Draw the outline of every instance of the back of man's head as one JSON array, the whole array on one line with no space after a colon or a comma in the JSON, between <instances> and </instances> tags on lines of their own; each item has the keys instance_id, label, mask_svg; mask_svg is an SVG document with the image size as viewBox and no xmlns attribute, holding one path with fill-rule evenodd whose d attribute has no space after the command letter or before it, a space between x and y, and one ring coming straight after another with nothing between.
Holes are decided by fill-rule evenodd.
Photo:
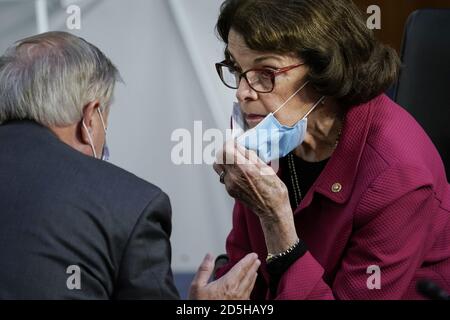
<instances>
[{"instance_id":1,"label":"back of man's head","mask_svg":"<svg viewBox=\"0 0 450 320\"><path fill-rule=\"evenodd\" d=\"M0 59L0 123L13 120L31 120L47 127L62 127L72 125L80 121L83 117L83 109L88 103L97 100L102 108L109 108L115 84L120 78L118 70L104 54L97 48L83 39L64 32L50 32L23 39L8 49Z\"/></svg>"}]
</instances>

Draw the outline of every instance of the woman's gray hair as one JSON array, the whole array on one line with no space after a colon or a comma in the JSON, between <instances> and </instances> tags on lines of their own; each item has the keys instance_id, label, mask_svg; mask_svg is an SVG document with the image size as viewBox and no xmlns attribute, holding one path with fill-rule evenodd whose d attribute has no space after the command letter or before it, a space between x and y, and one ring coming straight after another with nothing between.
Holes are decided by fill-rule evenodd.
<instances>
[{"instance_id":1,"label":"woman's gray hair","mask_svg":"<svg viewBox=\"0 0 450 320\"><path fill-rule=\"evenodd\" d=\"M96 47L83 39L65 32L50 32L23 39L8 49L0 59L0 124L12 120L29 119L48 127L54 126L58 127L67 126L78 122L82 119L84 106L93 101L98 100L102 109L109 109L116 81L120 81L120 75L117 69L107 57Z\"/></svg>"}]
</instances>

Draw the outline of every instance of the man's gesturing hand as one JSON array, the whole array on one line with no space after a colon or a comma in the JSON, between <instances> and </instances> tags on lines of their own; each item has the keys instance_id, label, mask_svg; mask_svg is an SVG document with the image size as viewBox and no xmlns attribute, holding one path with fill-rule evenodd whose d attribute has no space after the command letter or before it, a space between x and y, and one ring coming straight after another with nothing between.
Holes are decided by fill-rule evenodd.
<instances>
[{"instance_id":1,"label":"man's gesturing hand","mask_svg":"<svg viewBox=\"0 0 450 320\"><path fill-rule=\"evenodd\" d=\"M208 254L202 262L192 283L189 292L189 299L202 300L249 300L249 299L257 278L257 271L261 263L255 253L248 254L248 255L238 262L229 272L219 279L210 283L208 283L214 268L214 262L212 257Z\"/></svg>"}]
</instances>

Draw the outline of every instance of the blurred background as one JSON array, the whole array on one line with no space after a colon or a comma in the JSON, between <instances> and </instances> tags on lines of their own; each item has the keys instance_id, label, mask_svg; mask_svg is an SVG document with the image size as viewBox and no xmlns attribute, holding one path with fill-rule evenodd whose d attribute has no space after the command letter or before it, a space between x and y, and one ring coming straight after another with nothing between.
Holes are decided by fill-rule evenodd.
<instances>
[{"instance_id":1,"label":"blurred background","mask_svg":"<svg viewBox=\"0 0 450 320\"><path fill-rule=\"evenodd\" d=\"M214 63L222 60L223 45L215 35L215 24L222 0L81 0L77 1L55 0L0 0L0 51L2 52L15 41L34 34L52 30L68 31L82 37L99 47L118 67L125 82L117 86L114 103L109 124L108 141L111 151L111 162L162 188L171 198L173 210L173 232L172 236L173 268L177 284L183 298L194 272L207 252L217 255L225 252L225 239L231 227L232 203L212 168L207 164L187 165L175 165L171 160L171 150L178 143L171 141L171 135L176 129L183 128L194 134L194 121L202 121L203 132L210 128L215 128L225 131L228 127L235 92L224 87L215 73ZM450 1L412 0L355 0L365 13L369 5L380 5L382 29L376 31L377 37L400 51L404 26L409 14L416 9L426 7L450 7ZM80 29L69 30L66 23L72 13L66 11L71 4L80 7ZM202 137L191 137L194 144L201 143Z\"/></svg>"}]
</instances>

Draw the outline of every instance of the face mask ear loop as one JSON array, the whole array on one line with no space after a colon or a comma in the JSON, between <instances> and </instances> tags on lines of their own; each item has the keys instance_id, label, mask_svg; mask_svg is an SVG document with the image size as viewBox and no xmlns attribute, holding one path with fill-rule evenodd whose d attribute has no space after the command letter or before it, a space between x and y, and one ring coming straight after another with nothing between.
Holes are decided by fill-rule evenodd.
<instances>
[{"instance_id":1,"label":"face mask ear loop","mask_svg":"<svg viewBox=\"0 0 450 320\"><path fill-rule=\"evenodd\" d=\"M105 160L107 160L109 156L109 154L106 159L105 156L105 148L107 148L106 144L106 140L107 130L104 119L102 115L102 113L100 109L97 109L98 112L102 123L103 129L104 127L105 137L105 145L103 146L103 150L102 155L100 159Z\"/></svg>"},{"instance_id":2,"label":"face mask ear loop","mask_svg":"<svg viewBox=\"0 0 450 320\"><path fill-rule=\"evenodd\" d=\"M304 119L308 117L321 102L324 101L325 97L324 95L323 97L319 99L319 100L310 110L303 118Z\"/></svg>"},{"instance_id":3,"label":"face mask ear loop","mask_svg":"<svg viewBox=\"0 0 450 320\"><path fill-rule=\"evenodd\" d=\"M97 156L94 146L92 138L88 129L84 122L84 121L83 119L82 124L87 133L89 142L93 152L94 157L97 159L98 159Z\"/></svg>"},{"instance_id":4,"label":"face mask ear loop","mask_svg":"<svg viewBox=\"0 0 450 320\"><path fill-rule=\"evenodd\" d=\"M106 134L107 130L107 129L105 125L104 119L100 110L98 109L96 110L98 111L102 124L102 125Z\"/></svg>"},{"instance_id":5,"label":"face mask ear loop","mask_svg":"<svg viewBox=\"0 0 450 320\"><path fill-rule=\"evenodd\" d=\"M274 115L282 109L288 102L302 90L304 89L309 82L308 80L303 86L299 88L296 92L287 99L274 113L273 111L273 115Z\"/></svg>"}]
</instances>

